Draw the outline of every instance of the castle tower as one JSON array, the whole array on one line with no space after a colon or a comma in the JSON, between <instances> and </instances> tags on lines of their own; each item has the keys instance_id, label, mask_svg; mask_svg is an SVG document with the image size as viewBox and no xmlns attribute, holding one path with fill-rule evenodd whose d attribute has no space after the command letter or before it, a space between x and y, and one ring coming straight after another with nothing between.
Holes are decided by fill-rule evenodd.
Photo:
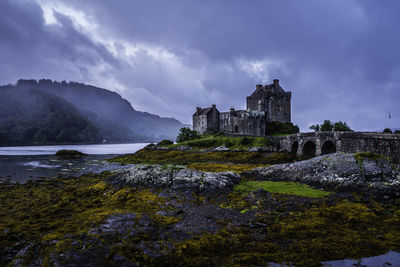
<instances>
[{"instance_id":1,"label":"castle tower","mask_svg":"<svg viewBox=\"0 0 400 267\"><path fill-rule=\"evenodd\" d=\"M266 112L266 117L267 121L272 121L291 122L291 92L286 92L281 86L278 79L274 79L272 84L261 86L263 85L256 85L256 89L251 95L246 98L247 104L247 110L262 110Z\"/></svg>"}]
</instances>

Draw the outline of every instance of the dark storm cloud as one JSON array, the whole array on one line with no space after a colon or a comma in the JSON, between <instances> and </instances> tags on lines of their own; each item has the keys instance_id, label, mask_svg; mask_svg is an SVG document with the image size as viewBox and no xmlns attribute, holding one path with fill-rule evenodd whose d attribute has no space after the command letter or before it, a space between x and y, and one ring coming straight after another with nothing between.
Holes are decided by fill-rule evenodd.
<instances>
[{"instance_id":1,"label":"dark storm cloud","mask_svg":"<svg viewBox=\"0 0 400 267\"><path fill-rule=\"evenodd\" d=\"M87 67L89 66L106 62L110 64L118 64L107 50L101 45L95 43L88 37L75 29L70 18L62 14L55 12L54 14L59 24L45 25L42 10L38 4L28 1L0 1L0 56L1 60L0 67L0 80L2 83L7 82L15 82L20 78L44 78L67 79L73 80L84 78L81 76L89 76Z\"/></svg>"},{"instance_id":2,"label":"dark storm cloud","mask_svg":"<svg viewBox=\"0 0 400 267\"><path fill-rule=\"evenodd\" d=\"M215 103L223 110L232 105L238 108L245 108L245 96L251 93L256 83L267 82L279 77L284 88L293 92L292 107L293 121L301 126L302 130L307 130L310 123L320 122L324 119L345 120L356 129L378 129L386 127L400 127L400 109L398 104L400 81L400 35L398 31L400 4L395 0L381 2L369 0L337 1L322 1L318 0L300 1L285 0L277 1L254 0L200 1L181 0L171 1L123 1L89 0L51 1L41 0L40 4L59 2L85 14L98 24L97 35L113 42L114 54L87 34L76 28L69 17L60 9L55 15L59 24L45 25L39 5L15 1L3 2L0 34L8 37L6 42L0 42L2 58L0 80L5 81L23 76L36 76L65 79L89 81L101 86L103 82L110 81L103 87L117 83L126 90L118 91L134 103L135 107L168 116L174 116L186 122L190 121L195 106ZM127 44L144 46L128 56L124 53ZM153 55L150 48L159 48L173 57ZM95 66L105 66L100 76ZM391 122L386 119L389 110L392 114ZM61 63L59 71L55 70L56 61Z\"/></svg>"}]
</instances>

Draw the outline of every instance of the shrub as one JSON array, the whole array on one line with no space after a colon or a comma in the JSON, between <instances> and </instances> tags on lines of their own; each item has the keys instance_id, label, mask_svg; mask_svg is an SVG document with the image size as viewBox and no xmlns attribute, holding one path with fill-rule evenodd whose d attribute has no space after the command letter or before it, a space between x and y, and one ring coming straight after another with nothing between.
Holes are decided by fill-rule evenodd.
<instances>
[{"instance_id":1,"label":"shrub","mask_svg":"<svg viewBox=\"0 0 400 267\"><path fill-rule=\"evenodd\" d=\"M248 137L242 137L239 142L240 145L242 145L246 146L251 144L252 143L252 139L251 139Z\"/></svg>"},{"instance_id":2,"label":"shrub","mask_svg":"<svg viewBox=\"0 0 400 267\"><path fill-rule=\"evenodd\" d=\"M254 139L253 146L256 146L265 147L273 145L273 143L269 138L265 137L258 137Z\"/></svg>"},{"instance_id":3,"label":"shrub","mask_svg":"<svg viewBox=\"0 0 400 267\"><path fill-rule=\"evenodd\" d=\"M299 132L299 127L290 122L282 122L274 121L272 122L268 122L266 125L266 134L269 135L289 134L294 134Z\"/></svg>"},{"instance_id":4,"label":"shrub","mask_svg":"<svg viewBox=\"0 0 400 267\"><path fill-rule=\"evenodd\" d=\"M385 128L383 131L383 133L393 133L391 129L389 128Z\"/></svg>"},{"instance_id":5,"label":"shrub","mask_svg":"<svg viewBox=\"0 0 400 267\"><path fill-rule=\"evenodd\" d=\"M197 131L189 129L188 127L184 127L180 129L180 132L177 137L176 142L178 143L182 142L196 139L200 138L200 137Z\"/></svg>"},{"instance_id":6,"label":"shrub","mask_svg":"<svg viewBox=\"0 0 400 267\"><path fill-rule=\"evenodd\" d=\"M230 139L226 139L224 143L225 145L225 147L233 147L235 145L233 141Z\"/></svg>"}]
</instances>

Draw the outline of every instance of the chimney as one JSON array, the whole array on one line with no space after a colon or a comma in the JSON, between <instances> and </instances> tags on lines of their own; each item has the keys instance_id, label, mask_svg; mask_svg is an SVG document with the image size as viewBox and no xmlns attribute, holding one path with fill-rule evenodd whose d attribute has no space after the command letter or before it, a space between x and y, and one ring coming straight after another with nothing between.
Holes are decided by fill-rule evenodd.
<instances>
[{"instance_id":1,"label":"chimney","mask_svg":"<svg viewBox=\"0 0 400 267\"><path fill-rule=\"evenodd\" d=\"M212 104L212 108L215 109L216 109L216 104Z\"/></svg>"},{"instance_id":2,"label":"chimney","mask_svg":"<svg viewBox=\"0 0 400 267\"><path fill-rule=\"evenodd\" d=\"M231 105L230 111L235 111L235 108L232 106Z\"/></svg>"},{"instance_id":3,"label":"chimney","mask_svg":"<svg viewBox=\"0 0 400 267\"><path fill-rule=\"evenodd\" d=\"M275 87L278 86L279 86L279 79L275 79L274 78L273 83Z\"/></svg>"},{"instance_id":4,"label":"chimney","mask_svg":"<svg viewBox=\"0 0 400 267\"><path fill-rule=\"evenodd\" d=\"M261 89L262 88L262 84L257 84L256 87L256 89Z\"/></svg>"},{"instance_id":5,"label":"chimney","mask_svg":"<svg viewBox=\"0 0 400 267\"><path fill-rule=\"evenodd\" d=\"M201 110L201 107L197 107L196 110L198 112L202 111Z\"/></svg>"}]
</instances>

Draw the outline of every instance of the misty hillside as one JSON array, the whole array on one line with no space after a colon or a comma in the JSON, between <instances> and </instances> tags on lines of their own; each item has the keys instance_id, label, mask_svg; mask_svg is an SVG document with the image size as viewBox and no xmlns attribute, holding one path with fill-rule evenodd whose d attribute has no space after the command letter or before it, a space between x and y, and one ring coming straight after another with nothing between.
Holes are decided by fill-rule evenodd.
<instances>
[{"instance_id":1,"label":"misty hillside","mask_svg":"<svg viewBox=\"0 0 400 267\"><path fill-rule=\"evenodd\" d=\"M35 90L29 89L19 90L17 95L14 87L9 87L3 87L0 91L0 145L5 145L39 143L79 143L88 142L97 143L102 141L102 136L94 125L90 121L83 117L73 105L58 97Z\"/></svg>"},{"instance_id":2,"label":"misty hillside","mask_svg":"<svg viewBox=\"0 0 400 267\"><path fill-rule=\"evenodd\" d=\"M116 93L111 91L80 83L72 82L58 82L44 79L39 81L33 80L19 80L16 85L0 86L0 129L3 134L0 138L0 144L16 142L5 138L3 133L24 132L21 127L27 128L32 127L41 129L45 126L39 124L44 121L48 124L56 125L74 131L82 131L82 135L87 137L86 141L71 136L70 140L60 139L59 142L97 142L104 139L108 142L134 142L155 141L166 138L174 139L180 128L185 126L173 118L164 118L144 112L136 111L129 102ZM65 122L73 116L78 121L85 121L90 132L85 132L85 128L74 128ZM32 136L31 142L20 141L20 143L54 142L54 138L58 140L54 135L47 140ZM27 140L30 134L23 134L24 138L18 140ZM25 118L22 114L28 114ZM64 117L59 116L64 113ZM54 116L55 111L58 115ZM60 107L58 111L56 107Z\"/></svg>"}]
</instances>

